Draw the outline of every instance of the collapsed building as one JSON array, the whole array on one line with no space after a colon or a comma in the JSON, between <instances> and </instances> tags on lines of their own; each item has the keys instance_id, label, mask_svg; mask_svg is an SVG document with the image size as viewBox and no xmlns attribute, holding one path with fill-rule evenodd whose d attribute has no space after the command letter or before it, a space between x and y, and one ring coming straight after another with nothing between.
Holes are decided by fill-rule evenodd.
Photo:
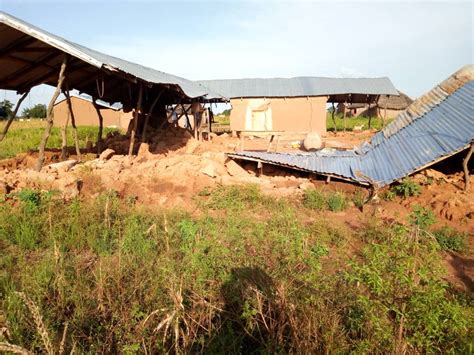
<instances>
[{"instance_id":1,"label":"collapsed building","mask_svg":"<svg viewBox=\"0 0 474 355\"><path fill-rule=\"evenodd\" d=\"M366 142L352 150L344 150L324 149L313 152L297 153L274 153L255 151L248 151L229 154L234 159L253 161L286 167L329 177L333 177L365 185L370 185L376 189L391 183L454 155L470 147L470 151L464 160L463 167L468 187L468 171L467 164L472 153L474 136L474 65L468 65L458 71L427 93L417 99L393 121L373 137L370 142Z\"/></svg>"},{"instance_id":2,"label":"collapsed building","mask_svg":"<svg viewBox=\"0 0 474 355\"><path fill-rule=\"evenodd\" d=\"M231 131L273 131L315 133L324 136L326 132L327 103L346 103L373 104L377 102L382 95L399 95L388 77L374 78L336 78L314 77L296 77L294 78L276 78L203 80L198 82L230 99L232 107L230 118Z\"/></svg>"},{"instance_id":3,"label":"collapsed building","mask_svg":"<svg viewBox=\"0 0 474 355\"><path fill-rule=\"evenodd\" d=\"M0 89L13 90L22 95L12 116L8 122L1 137L4 137L18 110L21 103L32 88L41 84L47 84L56 88L47 110L47 126L39 150L37 170L41 169L44 159L44 149L53 125L53 105L61 93L65 94L70 110L70 91L75 90L91 96L95 105L98 99L110 103L121 102L124 112L133 111L134 121L131 129L129 153L135 152L137 148L135 142L139 136L144 142L146 135L146 131L149 125L161 125L166 119L166 105L178 106L187 103L221 102L225 98L198 84L189 80L153 69L102 53L64 39L41 29L8 14L0 12L0 66L2 70L0 74ZM99 121L99 133L97 141L98 150L101 151L103 118L96 104ZM73 110L71 110L72 127L77 138L77 131ZM200 127L196 124L192 128L195 132ZM80 154L76 138L76 151Z\"/></svg>"}]
</instances>

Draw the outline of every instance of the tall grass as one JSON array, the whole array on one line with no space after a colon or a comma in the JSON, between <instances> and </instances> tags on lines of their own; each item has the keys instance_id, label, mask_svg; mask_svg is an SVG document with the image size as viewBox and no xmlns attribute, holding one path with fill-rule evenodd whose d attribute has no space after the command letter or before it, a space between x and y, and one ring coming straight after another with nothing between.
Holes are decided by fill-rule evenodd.
<instances>
[{"instance_id":1,"label":"tall grass","mask_svg":"<svg viewBox=\"0 0 474 355\"><path fill-rule=\"evenodd\" d=\"M358 116L354 117L346 117L346 131L353 131L354 126L359 126L364 125L362 130L366 130L369 129L369 117ZM383 122L382 118L376 117L371 117L371 129L381 130ZM335 118L337 130L338 132L343 131L344 127L344 120L342 114L336 114ZM332 117L329 112L326 117L326 126L328 131L334 131L334 123ZM385 125L391 122L391 119L386 119Z\"/></svg>"},{"instance_id":2,"label":"tall grass","mask_svg":"<svg viewBox=\"0 0 474 355\"><path fill-rule=\"evenodd\" d=\"M148 353L171 352L243 353L252 352L275 353L335 353L358 352L388 353L403 348L411 352L467 352L472 330L472 308L448 290L439 266L437 242L425 237L414 242L410 230L394 229L379 223L366 236L336 227L319 218L310 223L299 217L306 212L292 202L264 197L253 187L239 189L231 186L195 198L200 199L201 213L194 215L180 211L148 210L120 200L112 193L104 193L92 202L74 200L66 205L49 193L29 191L13 196L0 206L0 290L3 325L9 330L0 336L0 340L37 353L47 349L94 353L139 352ZM363 254L350 262L340 256L346 255L346 242L354 238L369 241ZM338 268L329 272L325 263L339 258ZM32 318L31 309L40 312ZM377 242L369 239L377 235Z\"/></svg>"},{"instance_id":3,"label":"tall grass","mask_svg":"<svg viewBox=\"0 0 474 355\"><path fill-rule=\"evenodd\" d=\"M0 143L0 159L10 158L20 153L26 152L29 150L37 150L42 136L45 125L45 121L35 120L27 122L13 122L6 137ZM87 140L95 144L97 137L98 127L86 126L78 127L78 132L79 144L81 148L85 148ZM61 148L62 139L59 127L53 127L50 137L48 141L47 148ZM68 146L73 146L74 144L72 129L70 127L67 131L67 138ZM104 137L109 132L117 131L116 129L104 128ZM4 123L0 121L0 130L3 130Z\"/></svg>"}]
</instances>

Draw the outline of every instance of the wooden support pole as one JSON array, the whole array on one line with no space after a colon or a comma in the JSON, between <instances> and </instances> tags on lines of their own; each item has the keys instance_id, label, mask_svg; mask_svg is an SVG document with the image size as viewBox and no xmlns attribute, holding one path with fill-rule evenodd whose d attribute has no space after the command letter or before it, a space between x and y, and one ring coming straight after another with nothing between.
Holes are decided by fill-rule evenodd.
<instances>
[{"instance_id":1,"label":"wooden support pole","mask_svg":"<svg viewBox=\"0 0 474 355\"><path fill-rule=\"evenodd\" d=\"M16 118L19 108L24 100L27 96L28 95L30 90L28 90L21 96L16 105L14 110L8 120L5 126L4 127L3 131L0 135L0 141L2 141L6 135L8 131L10 126L15 118Z\"/></svg>"},{"instance_id":2,"label":"wooden support pole","mask_svg":"<svg viewBox=\"0 0 474 355\"><path fill-rule=\"evenodd\" d=\"M54 105L61 91L62 87L65 77L65 73L67 65L68 59L68 55L64 55L63 61L61 65L59 74L58 81L55 91L48 105L47 110L47 125L44 132L39 148L38 159L36 163L35 170L40 171L43 166L45 158L44 155L46 145L49 138L54 121L53 112Z\"/></svg>"},{"instance_id":3,"label":"wooden support pole","mask_svg":"<svg viewBox=\"0 0 474 355\"><path fill-rule=\"evenodd\" d=\"M387 105L385 105L384 109L384 113L382 121L382 126L384 129L385 125L387 112Z\"/></svg>"},{"instance_id":4,"label":"wooden support pole","mask_svg":"<svg viewBox=\"0 0 474 355\"><path fill-rule=\"evenodd\" d=\"M135 141L136 133L138 127L138 123L139 115L142 109L143 88L143 86L140 82L139 87L139 93L138 97L137 104L134 114L134 122L131 134L129 149L128 155L130 156L133 154Z\"/></svg>"},{"instance_id":5,"label":"wooden support pole","mask_svg":"<svg viewBox=\"0 0 474 355\"><path fill-rule=\"evenodd\" d=\"M71 124L73 129L73 133L75 146L76 154L79 160L81 158L81 154L79 144L78 136L78 132L75 121L75 118L72 106L72 102L70 98L70 95L68 87L64 93L66 97L68 108L70 114L71 120Z\"/></svg>"},{"instance_id":6,"label":"wooden support pole","mask_svg":"<svg viewBox=\"0 0 474 355\"><path fill-rule=\"evenodd\" d=\"M64 124L63 126L62 124L60 128L62 141L61 150L61 160L65 160L67 156L67 127L69 119L69 115L68 115Z\"/></svg>"},{"instance_id":7,"label":"wooden support pole","mask_svg":"<svg viewBox=\"0 0 474 355\"><path fill-rule=\"evenodd\" d=\"M471 143L470 148L466 156L463 161L463 165L464 177L465 182L464 191L468 191L470 188L470 178L469 173L468 164L472 155L474 151L474 139Z\"/></svg>"},{"instance_id":8,"label":"wooden support pole","mask_svg":"<svg viewBox=\"0 0 474 355\"><path fill-rule=\"evenodd\" d=\"M332 120L334 125L334 129L337 134L337 127L335 117L335 109L334 102L332 102Z\"/></svg>"},{"instance_id":9,"label":"wooden support pole","mask_svg":"<svg viewBox=\"0 0 474 355\"><path fill-rule=\"evenodd\" d=\"M346 112L347 102L345 102L344 105L343 116L344 128L343 130L345 134L346 131Z\"/></svg>"},{"instance_id":10,"label":"wooden support pole","mask_svg":"<svg viewBox=\"0 0 474 355\"><path fill-rule=\"evenodd\" d=\"M143 129L141 142L144 143L146 140L146 132L148 125L150 116L151 116L154 109L158 101L162 94L163 94L164 90L163 90L159 92L149 109L146 115L146 116Z\"/></svg>"},{"instance_id":11,"label":"wooden support pole","mask_svg":"<svg viewBox=\"0 0 474 355\"><path fill-rule=\"evenodd\" d=\"M97 154L100 155L102 151L102 147L103 129L103 117L99 107L97 104L96 99L97 98L93 97L93 104L98 116L99 122L99 127L96 145L97 147Z\"/></svg>"}]
</instances>

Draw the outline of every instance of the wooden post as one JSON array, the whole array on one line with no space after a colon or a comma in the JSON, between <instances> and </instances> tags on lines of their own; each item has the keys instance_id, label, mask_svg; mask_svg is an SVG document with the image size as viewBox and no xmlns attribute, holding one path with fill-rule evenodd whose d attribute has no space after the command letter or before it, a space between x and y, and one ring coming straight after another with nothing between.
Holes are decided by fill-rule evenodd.
<instances>
[{"instance_id":1,"label":"wooden post","mask_svg":"<svg viewBox=\"0 0 474 355\"><path fill-rule=\"evenodd\" d=\"M144 143L146 140L146 132L149 120L149 118L151 115L158 101L162 94L163 94L164 90L162 90L157 96L150 107L146 115L143 130L141 142Z\"/></svg>"},{"instance_id":2,"label":"wooden post","mask_svg":"<svg viewBox=\"0 0 474 355\"><path fill-rule=\"evenodd\" d=\"M36 163L35 170L40 171L43 165L45 159L44 154L46 145L49 138L54 121L53 114L53 108L56 100L60 94L65 77L65 72L68 60L68 56L65 54L61 66L58 79L58 83L54 93L48 105L47 112L47 125L44 132L39 148L38 159Z\"/></svg>"},{"instance_id":3,"label":"wooden post","mask_svg":"<svg viewBox=\"0 0 474 355\"><path fill-rule=\"evenodd\" d=\"M334 124L334 129L337 134L337 127L335 119L335 109L334 102L332 102L332 120Z\"/></svg>"},{"instance_id":4,"label":"wooden post","mask_svg":"<svg viewBox=\"0 0 474 355\"><path fill-rule=\"evenodd\" d=\"M79 144L77 126L76 128L75 118L70 97L69 89L67 88L65 92L64 93L66 97L68 107L71 118L71 124L73 129L73 133L75 145L76 154L79 160L81 158L81 154Z\"/></svg>"},{"instance_id":5,"label":"wooden post","mask_svg":"<svg viewBox=\"0 0 474 355\"><path fill-rule=\"evenodd\" d=\"M61 149L61 160L65 160L67 155L67 127L69 119L69 114L66 118L64 125L61 125L60 129L61 133L62 142Z\"/></svg>"},{"instance_id":6,"label":"wooden post","mask_svg":"<svg viewBox=\"0 0 474 355\"><path fill-rule=\"evenodd\" d=\"M345 102L344 105L343 119L344 123L344 128L343 130L345 134L346 131L346 112L347 102Z\"/></svg>"},{"instance_id":7,"label":"wooden post","mask_svg":"<svg viewBox=\"0 0 474 355\"><path fill-rule=\"evenodd\" d=\"M470 179L468 165L470 159L474 151L474 139L471 143L470 148L466 156L463 161L463 165L464 177L465 182L464 191L468 191L470 188Z\"/></svg>"},{"instance_id":8,"label":"wooden post","mask_svg":"<svg viewBox=\"0 0 474 355\"><path fill-rule=\"evenodd\" d=\"M382 122L382 126L384 129L386 120L387 109L387 105L385 105L384 109L384 113Z\"/></svg>"},{"instance_id":9,"label":"wooden post","mask_svg":"<svg viewBox=\"0 0 474 355\"><path fill-rule=\"evenodd\" d=\"M136 133L138 126L139 113L141 112L142 108L143 87L143 86L140 82L139 87L139 92L138 96L137 105L134 114L134 123L131 134L129 149L128 155L131 156L133 153Z\"/></svg>"},{"instance_id":10,"label":"wooden post","mask_svg":"<svg viewBox=\"0 0 474 355\"><path fill-rule=\"evenodd\" d=\"M208 125L207 126L207 140L210 141L211 125L211 121L212 113L211 108L210 106L207 110Z\"/></svg>"},{"instance_id":11,"label":"wooden post","mask_svg":"<svg viewBox=\"0 0 474 355\"><path fill-rule=\"evenodd\" d=\"M93 105L97 113L99 121L99 127L96 145L97 147L97 154L100 155L102 151L102 146L103 126L103 117L100 111L100 109L98 105L97 104L96 99L97 98L93 97Z\"/></svg>"},{"instance_id":12,"label":"wooden post","mask_svg":"<svg viewBox=\"0 0 474 355\"><path fill-rule=\"evenodd\" d=\"M369 116L368 119L369 119L368 122L368 128L371 129L371 119L372 119L370 110L371 106L371 105L372 104L368 103L368 111L367 109L368 115Z\"/></svg>"},{"instance_id":13,"label":"wooden post","mask_svg":"<svg viewBox=\"0 0 474 355\"><path fill-rule=\"evenodd\" d=\"M5 126L4 127L3 131L0 135L0 141L2 141L6 135L8 131L10 126L15 118L18 112L20 106L28 94L29 94L30 90L27 90L20 98L17 103L14 110L8 120Z\"/></svg>"}]
</instances>

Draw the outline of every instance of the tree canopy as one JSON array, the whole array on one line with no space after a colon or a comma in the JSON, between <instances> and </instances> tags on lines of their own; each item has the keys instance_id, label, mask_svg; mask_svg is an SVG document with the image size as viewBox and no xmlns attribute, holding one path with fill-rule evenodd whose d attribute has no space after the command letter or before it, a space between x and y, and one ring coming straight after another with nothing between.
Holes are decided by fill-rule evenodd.
<instances>
[{"instance_id":1,"label":"tree canopy","mask_svg":"<svg viewBox=\"0 0 474 355\"><path fill-rule=\"evenodd\" d=\"M46 116L46 112L47 110L46 105L42 104L37 104L30 108L25 108L22 113L22 116L28 118L45 118Z\"/></svg>"}]
</instances>

